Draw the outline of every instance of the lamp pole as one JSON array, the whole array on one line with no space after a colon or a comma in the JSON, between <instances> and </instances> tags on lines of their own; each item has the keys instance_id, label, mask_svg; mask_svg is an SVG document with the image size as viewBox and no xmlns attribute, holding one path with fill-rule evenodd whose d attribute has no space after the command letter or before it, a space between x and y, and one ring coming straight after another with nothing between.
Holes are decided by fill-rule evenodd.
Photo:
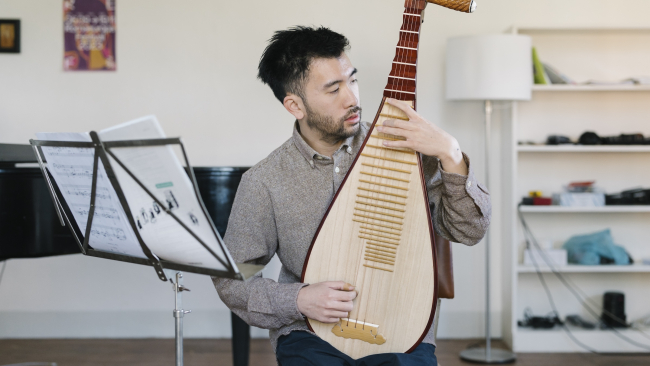
<instances>
[{"instance_id":1,"label":"lamp pole","mask_svg":"<svg viewBox=\"0 0 650 366\"><path fill-rule=\"evenodd\" d=\"M486 283L485 324L486 344L486 348L472 348L464 350L460 354L460 358L464 360L476 363L491 364L502 364L511 363L516 360L516 355L509 351L501 349L492 349L491 344L490 283L490 234L489 229L485 236L486 266ZM485 183L489 189L490 163L490 139L491 135L492 103L490 100L485 100Z\"/></svg>"},{"instance_id":2,"label":"lamp pole","mask_svg":"<svg viewBox=\"0 0 650 366\"><path fill-rule=\"evenodd\" d=\"M486 359L491 360L491 338L490 293L490 232L489 227L485 237L486 249L486 302L485 306L486 312L485 330L486 338ZM492 102L486 99L485 104L485 183L489 191L490 184L489 180L490 166L490 160L489 156L490 150L491 125L492 109Z\"/></svg>"}]
</instances>

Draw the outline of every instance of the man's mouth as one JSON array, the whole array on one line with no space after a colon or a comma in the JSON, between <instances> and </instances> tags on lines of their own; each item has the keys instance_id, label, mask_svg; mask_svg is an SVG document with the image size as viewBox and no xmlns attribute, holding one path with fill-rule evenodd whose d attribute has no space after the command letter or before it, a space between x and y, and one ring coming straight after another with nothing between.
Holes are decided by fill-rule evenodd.
<instances>
[{"instance_id":1,"label":"man's mouth","mask_svg":"<svg viewBox=\"0 0 650 366\"><path fill-rule=\"evenodd\" d=\"M356 113L354 114L345 120L346 123L355 123L359 122L360 118L360 117L359 113Z\"/></svg>"}]
</instances>

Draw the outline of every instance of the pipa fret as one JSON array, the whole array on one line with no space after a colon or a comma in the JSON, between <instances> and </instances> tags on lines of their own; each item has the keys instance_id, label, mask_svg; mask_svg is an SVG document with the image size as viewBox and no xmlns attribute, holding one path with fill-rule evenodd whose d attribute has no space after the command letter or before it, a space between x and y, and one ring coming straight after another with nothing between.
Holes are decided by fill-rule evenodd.
<instances>
[{"instance_id":1,"label":"pipa fret","mask_svg":"<svg viewBox=\"0 0 650 366\"><path fill-rule=\"evenodd\" d=\"M410 155L414 155L415 154L414 150L409 149L407 148L397 147L393 147L381 146L368 143L367 142L366 146L386 151L396 152ZM389 139L391 140L396 141L400 141L399 139ZM384 139L389 140L388 137ZM400 140L403 141L405 140Z\"/></svg>"},{"instance_id":2,"label":"pipa fret","mask_svg":"<svg viewBox=\"0 0 650 366\"><path fill-rule=\"evenodd\" d=\"M360 163L364 166L367 166L380 169L394 171L409 174L411 174L411 171L409 170L395 168L383 166L380 166L375 164L365 163Z\"/></svg>"},{"instance_id":3,"label":"pipa fret","mask_svg":"<svg viewBox=\"0 0 650 366\"><path fill-rule=\"evenodd\" d=\"M360 187L357 189L370 192L387 195L403 198L409 198L405 195L396 193L386 192L374 189L364 187Z\"/></svg>"},{"instance_id":4,"label":"pipa fret","mask_svg":"<svg viewBox=\"0 0 650 366\"><path fill-rule=\"evenodd\" d=\"M362 230L363 229L376 231L399 236L400 234L401 233L397 233L389 231L388 231L371 226L367 225L361 225Z\"/></svg>"},{"instance_id":5,"label":"pipa fret","mask_svg":"<svg viewBox=\"0 0 650 366\"><path fill-rule=\"evenodd\" d=\"M390 184L387 184L379 182L375 182L362 179L361 178L360 182L365 183L392 188L401 190L408 191L408 188L404 187L402 187Z\"/></svg>"},{"instance_id":6,"label":"pipa fret","mask_svg":"<svg viewBox=\"0 0 650 366\"><path fill-rule=\"evenodd\" d=\"M374 220L391 223L395 224L402 225L402 223L398 221L394 220L387 219L374 217L357 213L355 213L352 215L359 217L365 218L367 219Z\"/></svg>"},{"instance_id":7,"label":"pipa fret","mask_svg":"<svg viewBox=\"0 0 650 366\"><path fill-rule=\"evenodd\" d=\"M399 212L405 212L405 210L400 208L390 207L388 206L375 204L357 200L356 203L361 204L368 206L386 209Z\"/></svg>"},{"instance_id":8,"label":"pipa fret","mask_svg":"<svg viewBox=\"0 0 650 366\"><path fill-rule=\"evenodd\" d=\"M369 157L375 159L384 160L405 164L414 165L418 165L418 163L416 162L399 159L396 159L383 156L374 155L365 153L361 153L360 155L367 157Z\"/></svg>"},{"instance_id":9,"label":"pipa fret","mask_svg":"<svg viewBox=\"0 0 650 366\"><path fill-rule=\"evenodd\" d=\"M387 235L370 231L361 230L360 232L361 234L365 234L377 236L382 238L391 239L398 239L400 238L391 237Z\"/></svg>"}]
</instances>

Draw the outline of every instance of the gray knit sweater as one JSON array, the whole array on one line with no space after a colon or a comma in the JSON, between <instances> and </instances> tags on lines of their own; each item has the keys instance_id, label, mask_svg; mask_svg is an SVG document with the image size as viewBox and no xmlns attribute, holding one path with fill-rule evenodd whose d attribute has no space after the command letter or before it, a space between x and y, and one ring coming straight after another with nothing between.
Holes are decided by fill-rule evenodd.
<instances>
[{"instance_id":1,"label":"gray knit sweater","mask_svg":"<svg viewBox=\"0 0 650 366\"><path fill-rule=\"evenodd\" d=\"M276 253L283 265L277 282L259 275L245 282L212 278L219 296L230 309L249 324L270 330L271 343L275 349L278 337L296 330L309 331L297 306L298 291L307 284L300 283L300 277L309 246L326 210L350 167L369 130L370 124L362 122L360 134L347 138L331 158L319 154L306 143L300 134L296 123L291 138L244 174L236 195L224 240L235 261L241 263L267 264ZM477 182L468 158L463 156L470 170L467 176L445 172L435 157L423 156L423 165L429 198L434 207L433 220L435 232L452 241L472 245L480 241L486 232L490 221L491 209L490 198L486 188ZM433 326L423 342L435 344Z\"/></svg>"}]
</instances>

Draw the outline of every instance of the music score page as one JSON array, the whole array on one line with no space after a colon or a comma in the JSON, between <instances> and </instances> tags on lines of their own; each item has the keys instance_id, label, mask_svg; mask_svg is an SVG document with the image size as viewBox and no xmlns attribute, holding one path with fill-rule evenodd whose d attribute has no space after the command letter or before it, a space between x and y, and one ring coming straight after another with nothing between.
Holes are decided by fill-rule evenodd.
<instances>
[{"instance_id":1,"label":"music score page","mask_svg":"<svg viewBox=\"0 0 650 366\"><path fill-rule=\"evenodd\" d=\"M160 258L176 263L226 271L225 267L165 210L170 210L221 259L237 268L227 250L222 250L220 244L222 240L217 232L213 231L208 217L204 214L192 183L171 146L148 146L144 147L121 147L109 149L165 207L162 207L151 198L109 154L109 161L127 201L140 236L153 253ZM138 140L166 138L155 116L148 116L97 132L102 141ZM94 249L144 257L130 225L118 200L116 209L122 225L118 227L125 232L125 240L107 242L102 238L91 235L90 244ZM83 175L67 174L57 167L81 164L70 156L66 155L46 154L43 147L50 169L58 172L54 177L58 185L75 183L79 184L84 179ZM37 134L39 139L51 140L80 141L68 139L90 137L86 134ZM67 204L81 204L86 210L89 206L89 196L83 200L73 194L62 191ZM84 215L74 215L78 225L85 229ZM97 207L99 205L99 179L106 176L100 164L98 183ZM113 197L117 198L111 185L102 182L102 190L105 186ZM93 230L104 221L98 221L97 209L93 223ZM92 150L89 155L90 163L90 173L92 173ZM86 182L90 188L90 180Z\"/></svg>"},{"instance_id":2,"label":"music score page","mask_svg":"<svg viewBox=\"0 0 650 366\"><path fill-rule=\"evenodd\" d=\"M68 205L78 228L84 236L85 234L90 206L91 188L94 157L94 149L89 148L55 147L41 147L47 163L49 171L56 182L65 201ZM90 234L89 244L93 249L118 254L146 258L128 220L116 193L107 176L103 165L100 160L98 165L97 178L97 189L93 222ZM87 133L37 133L37 138L41 140L60 141L93 142Z\"/></svg>"}]
</instances>

